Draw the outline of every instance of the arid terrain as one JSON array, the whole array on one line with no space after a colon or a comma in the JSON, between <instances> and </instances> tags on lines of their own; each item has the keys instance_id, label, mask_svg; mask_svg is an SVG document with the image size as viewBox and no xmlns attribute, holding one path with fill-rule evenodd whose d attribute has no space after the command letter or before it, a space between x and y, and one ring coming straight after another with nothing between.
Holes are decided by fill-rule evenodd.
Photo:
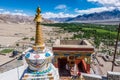
<instances>
[{"instance_id":1,"label":"arid terrain","mask_svg":"<svg viewBox=\"0 0 120 80\"><path fill-rule=\"evenodd\" d=\"M28 41L33 37L34 39L35 35L35 24L23 24L7 23L0 23L0 45L7 46L16 44L14 43L22 40L23 42L23 38L27 38L30 39L26 41ZM57 39L62 39L69 38L73 36L73 33L69 33L64 31L57 27L52 27L44 26L42 25L43 36L46 44L53 43L55 43L53 42Z\"/></svg>"},{"instance_id":2,"label":"arid terrain","mask_svg":"<svg viewBox=\"0 0 120 80\"><path fill-rule=\"evenodd\" d=\"M12 45L13 44L18 40L22 39L24 37L29 37L34 35L34 32L31 30L34 29L34 25L30 25L20 24L12 24L14 23L10 24L0 23L0 44L3 45Z\"/></svg>"}]
</instances>

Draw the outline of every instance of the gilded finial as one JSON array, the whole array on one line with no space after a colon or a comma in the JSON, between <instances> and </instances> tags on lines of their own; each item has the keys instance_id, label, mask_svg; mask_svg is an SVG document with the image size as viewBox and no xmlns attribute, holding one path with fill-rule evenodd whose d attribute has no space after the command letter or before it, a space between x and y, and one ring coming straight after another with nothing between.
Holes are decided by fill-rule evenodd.
<instances>
[{"instance_id":1,"label":"gilded finial","mask_svg":"<svg viewBox=\"0 0 120 80\"><path fill-rule=\"evenodd\" d=\"M34 19L35 22L42 22L42 16L40 15L41 11L42 10L38 7L36 11L37 14L36 15Z\"/></svg>"},{"instance_id":2,"label":"gilded finial","mask_svg":"<svg viewBox=\"0 0 120 80\"><path fill-rule=\"evenodd\" d=\"M41 13L41 10L39 6L36 11L38 14Z\"/></svg>"}]
</instances>

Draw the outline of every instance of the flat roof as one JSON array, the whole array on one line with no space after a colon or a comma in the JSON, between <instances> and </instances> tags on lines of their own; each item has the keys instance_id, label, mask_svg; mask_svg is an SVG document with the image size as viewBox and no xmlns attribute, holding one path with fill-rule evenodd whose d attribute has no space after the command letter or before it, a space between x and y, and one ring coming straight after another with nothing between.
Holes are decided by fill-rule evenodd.
<instances>
[{"instance_id":1,"label":"flat roof","mask_svg":"<svg viewBox=\"0 0 120 80\"><path fill-rule=\"evenodd\" d=\"M52 47L53 51L94 51L94 47L86 40L58 40L60 39L56 40L56 41L53 45L53 49Z\"/></svg>"}]
</instances>

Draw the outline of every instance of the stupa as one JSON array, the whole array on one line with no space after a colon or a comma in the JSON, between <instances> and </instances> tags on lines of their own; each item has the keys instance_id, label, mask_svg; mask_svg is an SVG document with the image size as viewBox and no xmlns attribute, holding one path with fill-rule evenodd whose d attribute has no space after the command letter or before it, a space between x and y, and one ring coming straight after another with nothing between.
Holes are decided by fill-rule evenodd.
<instances>
[{"instance_id":1,"label":"stupa","mask_svg":"<svg viewBox=\"0 0 120 80\"><path fill-rule=\"evenodd\" d=\"M35 43L32 48L29 48L25 51L22 53L25 55L25 59L28 65L28 67L24 73L22 79L23 80L59 80L59 76L58 71L54 66L52 63L52 60L54 56L53 55L52 51L48 49L45 45L43 38L42 29L41 25L42 17L40 13L41 13L41 9L38 7L36 11L37 13L34 20L36 23L36 30Z\"/></svg>"}]
</instances>

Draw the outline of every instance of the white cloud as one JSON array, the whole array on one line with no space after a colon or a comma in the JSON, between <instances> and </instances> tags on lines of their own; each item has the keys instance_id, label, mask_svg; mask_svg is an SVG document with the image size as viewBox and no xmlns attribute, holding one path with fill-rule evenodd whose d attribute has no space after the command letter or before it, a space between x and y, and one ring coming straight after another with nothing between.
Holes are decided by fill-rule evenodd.
<instances>
[{"instance_id":1,"label":"white cloud","mask_svg":"<svg viewBox=\"0 0 120 80\"><path fill-rule=\"evenodd\" d=\"M23 12L23 10L16 10L18 9L14 10L16 12Z\"/></svg>"},{"instance_id":2,"label":"white cloud","mask_svg":"<svg viewBox=\"0 0 120 80\"><path fill-rule=\"evenodd\" d=\"M111 11L115 9L119 9L120 11L120 0L87 0L88 2L92 2L101 4L102 6L103 7L92 8L84 10L80 10L76 8L75 11L76 12L80 14L88 14L97 12L97 13L105 11Z\"/></svg>"},{"instance_id":3,"label":"white cloud","mask_svg":"<svg viewBox=\"0 0 120 80\"><path fill-rule=\"evenodd\" d=\"M4 11L2 12L0 13L2 14L10 14L10 11Z\"/></svg>"},{"instance_id":4,"label":"white cloud","mask_svg":"<svg viewBox=\"0 0 120 80\"><path fill-rule=\"evenodd\" d=\"M16 13L10 13L13 15L18 15L25 16L29 16L27 14L18 12Z\"/></svg>"},{"instance_id":5,"label":"white cloud","mask_svg":"<svg viewBox=\"0 0 120 80\"><path fill-rule=\"evenodd\" d=\"M100 7L96 8L92 8L85 10L74 9L76 10L74 11L80 14L86 14L95 13L96 12L97 13L105 11L111 11L115 9L115 7Z\"/></svg>"},{"instance_id":6,"label":"white cloud","mask_svg":"<svg viewBox=\"0 0 120 80\"><path fill-rule=\"evenodd\" d=\"M61 4L57 6L56 5L55 9L67 9L67 6L63 4Z\"/></svg>"},{"instance_id":7,"label":"white cloud","mask_svg":"<svg viewBox=\"0 0 120 80\"><path fill-rule=\"evenodd\" d=\"M27 14L23 13L23 10L21 10L15 9L14 11L10 11L3 9L0 8L0 14L6 14L15 15L28 16Z\"/></svg>"},{"instance_id":8,"label":"white cloud","mask_svg":"<svg viewBox=\"0 0 120 80\"><path fill-rule=\"evenodd\" d=\"M101 4L105 6L109 6L120 7L120 0L86 0L89 2L93 2Z\"/></svg>"},{"instance_id":9,"label":"white cloud","mask_svg":"<svg viewBox=\"0 0 120 80\"><path fill-rule=\"evenodd\" d=\"M0 11L3 11L5 9L0 9Z\"/></svg>"},{"instance_id":10,"label":"white cloud","mask_svg":"<svg viewBox=\"0 0 120 80\"><path fill-rule=\"evenodd\" d=\"M78 15L68 14L67 14L63 12L55 13L49 12L45 12L47 13L44 13L41 15L45 18L59 18L70 17L74 17Z\"/></svg>"},{"instance_id":11,"label":"white cloud","mask_svg":"<svg viewBox=\"0 0 120 80\"><path fill-rule=\"evenodd\" d=\"M28 16L27 14L18 12L14 12L6 11L2 11L4 12L0 12L2 14L6 14L15 15Z\"/></svg>"}]
</instances>

